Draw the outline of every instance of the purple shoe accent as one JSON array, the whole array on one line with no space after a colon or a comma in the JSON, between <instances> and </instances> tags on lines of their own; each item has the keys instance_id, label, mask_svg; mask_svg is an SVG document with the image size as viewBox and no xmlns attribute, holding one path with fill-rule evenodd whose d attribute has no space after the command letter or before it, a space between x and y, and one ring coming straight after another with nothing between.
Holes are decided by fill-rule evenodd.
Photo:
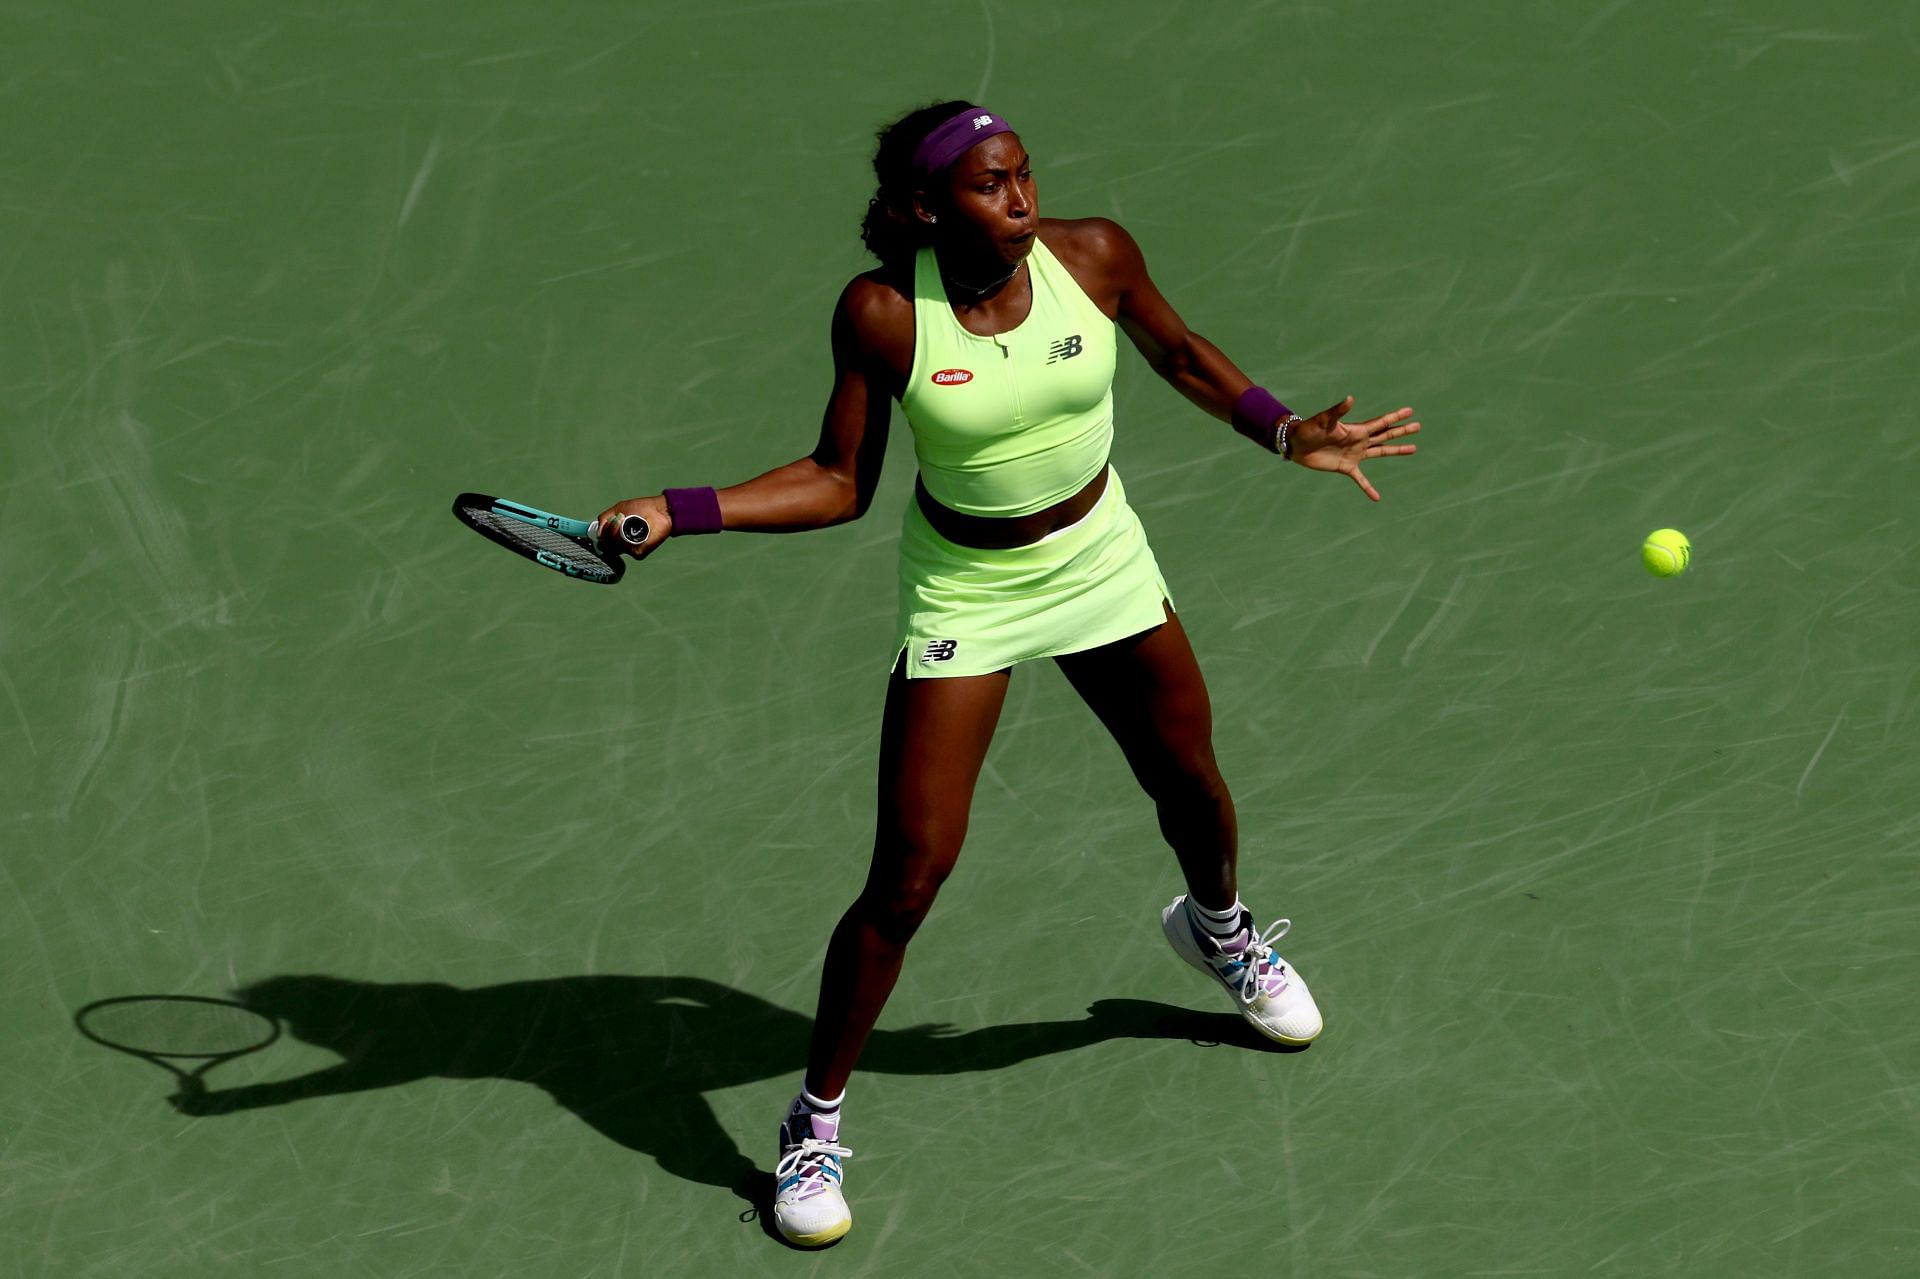
<instances>
[{"instance_id":1,"label":"purple shoe accent","mask_svg":"<svg viewBox=\"0 0 1920 1279\"><path fill-rule=\"evenodd\" d=\"M1161 923L1168 942L1183 961L1213 978L1233 998L1241 1015L1267 1038L1292 1046L1304 1046L1318 1038L1324 1026L1305 982L1291 966L1275 952L1275 946L1291 929L1291 920L1280 918L1260 929L1246 912L1235 918L1236 932L1222 942L1201 935L1201 930L1192 925L1191 913L1182 911L1186 898L1178 897L1161 912ZM1183 934L1175 914L1186 914L1188 926Z\"/></svg>"},{"instance_id":2,"label":"purple shoe accent","mask_svg":"<svg viewBox=\"0 0 1920 1279\"><path fill-rule=\"evenodd\" d=\"M1236 934L1223 941L1212 938L1197 927L1193 929L1204 955L1211 949L1232 965L1247 966L1246 953L1255 936L1250 913L1246 922ZM1270 998L1278 996L1287 986L1285 964L1256 958L1254 962L1258 965L1256 981L1260 992ZM1230 977L1236 984L1245 978Z\"/></svg>"},{"instance_id":3,"label":"purple shoe accent","mask_svg":"<svg viewBox=\"0 0 1920 1279\"><path fill-rule=\"evenodd\" d=\"M777 1193L785 1195L791 1192L790 1202L805 1200L838 1188L841 1178L839 1157L852 1153L837 1144L839 1112L824 1113L812 1111L797 1097L781 1126L779 1159L776 1168Z\"/></svg>"}]
</instances>

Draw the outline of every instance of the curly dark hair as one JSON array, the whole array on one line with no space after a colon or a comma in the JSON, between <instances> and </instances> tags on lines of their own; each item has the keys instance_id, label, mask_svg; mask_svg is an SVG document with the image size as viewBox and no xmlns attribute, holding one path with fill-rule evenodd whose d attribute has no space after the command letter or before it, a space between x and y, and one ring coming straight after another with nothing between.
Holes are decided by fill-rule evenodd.
<instances>
[{"instance_id":1,"label":"curly dark hair","mask_svg":"<svg viewBox=\"0 0 1920 1279\"><path fill-rule=\"evenodd\" d=\"M910 261L918 249L932 242L931 234L913 215L911 199L917 177L911 163L914 152L934 127L972 105L964 99L932 103L911 111L877 132L878 145L872 162L879 186L870 202L859 232L866 248L885 265L891 266Z\"/></svg>"}]
</instances>

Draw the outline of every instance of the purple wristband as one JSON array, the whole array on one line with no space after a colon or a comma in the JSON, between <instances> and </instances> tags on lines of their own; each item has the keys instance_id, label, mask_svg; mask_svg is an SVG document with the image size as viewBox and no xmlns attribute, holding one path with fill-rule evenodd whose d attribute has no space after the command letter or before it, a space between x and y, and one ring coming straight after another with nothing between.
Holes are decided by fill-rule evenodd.
<instances>
[{"instance_id":1,"label":"purple wristband","mask_svg":"<svg viewBox=\"0 0 1920 1279\"><path fill-rule=\"evenodd\" d=\"M1242 392L1234 403L1232 416L1235 430L1271 452L1279 451L1277 439L1279 421L1293 416L1292 411L1263 387L1254 384Z\"/></svg>"},{"instance_id":2,"label":"purple wristband","mask_svg":"<svg viewBox=\"0 0 1920 1279\"><path fill-rule=\"evenodd\" d=\"M719 533L723 528L722 516L715 489L711 487L665 489L664 495L672 521L671 535Z\"/></svg>"}]
</instances>

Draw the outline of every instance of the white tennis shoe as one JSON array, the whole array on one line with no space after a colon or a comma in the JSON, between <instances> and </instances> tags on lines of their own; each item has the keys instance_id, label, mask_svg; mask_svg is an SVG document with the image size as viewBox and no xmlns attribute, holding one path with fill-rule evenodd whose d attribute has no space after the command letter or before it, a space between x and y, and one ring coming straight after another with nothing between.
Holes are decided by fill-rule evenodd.
<instances>
[{"instance_id":1,"label":"white tennis shoe","mask_svg":"<svg viewBox=\"0 0 1920 1279\"><path fill-rule=\"evenodd\" d=\"M1299 1046L1311 1042L1323 1029L1322 1017L1302 977L1271 948L1289 930L1290 920L1278 920L1263 933L1255 931L1251 913L1243 910L1239 931L1223 943L1212 938L1193 925L1183 894L1162 912L1163 930L1176 953L1189 964L1211 976L1224 987L1245 1019L1265 1036L1282 1044Z\"/></svg>"},{"instance_id":2,"label":"white tennis shoe","mask_svg":"<svg viewBox=\"0 0 1920 1279\"><path fill-rule=\"evenodd\" d=\"M773 1209L777 1229L790 1243L803 1248L820 1248L840 1240L851 1228L851 1215L840 1188L843 1176L841 1161L854 1153L838 1143L839 1114L823 1115L808 1110L796 1099L780 1128Z\"/></svg>"}]
</instances>

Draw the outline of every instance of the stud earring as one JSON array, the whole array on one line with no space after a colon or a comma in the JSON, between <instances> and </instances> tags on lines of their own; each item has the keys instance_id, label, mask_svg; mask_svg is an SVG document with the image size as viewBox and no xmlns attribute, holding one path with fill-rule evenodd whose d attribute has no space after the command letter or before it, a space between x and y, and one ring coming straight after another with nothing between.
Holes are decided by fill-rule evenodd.
<instances>
[{"instance_id":1,"label":"stud earring","mask_svg":"<svg viewBox=\"0 0 1920 1279\"><path fill-rule=\"evenodd\" d=\"M927 219L930 224L937 223L937 215L930 214Z\"/></svg>"}]
</instances>

